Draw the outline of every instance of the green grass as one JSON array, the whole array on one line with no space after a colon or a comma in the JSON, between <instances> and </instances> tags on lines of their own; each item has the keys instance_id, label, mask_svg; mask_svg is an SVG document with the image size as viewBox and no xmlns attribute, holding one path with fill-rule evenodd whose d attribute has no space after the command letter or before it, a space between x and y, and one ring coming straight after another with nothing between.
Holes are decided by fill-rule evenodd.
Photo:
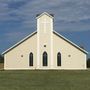
<instances>
[{"instance_id":1,"label":"green grass","mask_svg":"<svg viewBox=\"0 0 90 90\"><path fill-rule=\"evenodd\" d=\"M38 71L40 70L32 71L27 70L25 71L2 71L4 70L0 71L0 90L90 90L90 72L89 70L83 71L65 71L61 70L53 71L54 70L50 71L45 71L47 70L43 71L44 70Z\"/></svg>"}]
</instances>

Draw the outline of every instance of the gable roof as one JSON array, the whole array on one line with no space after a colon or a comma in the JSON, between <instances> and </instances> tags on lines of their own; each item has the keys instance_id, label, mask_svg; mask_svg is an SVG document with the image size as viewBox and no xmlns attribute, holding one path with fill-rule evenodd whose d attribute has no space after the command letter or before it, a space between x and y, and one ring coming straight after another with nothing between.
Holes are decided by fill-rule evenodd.
<instances>
[{"instance_id":1,"label":"gable roof","mask_svg":"<svg viewBox=\"0 0 90 90\"><path fill-rule=\"evenodd\" d=\"M81 51L86 54L88 54L88 52L80 47L74 43L72 42L68 39L63 36L55 31L52 32L61 38L75 47Z\"/></svg>"},{"instance_id":2,"label":"gable roof","mask_svg":"<svg viewBox=\"0 0 90 90\"><path fill-rule=\"evenodd\" d=\"M36 16L37 19L44 15L46 15L52 18L53 18L53 14L48 14L47 12L43 12L45 13L39 14Z\"/></svg>"},{"instance_id":3,"label":"gable roof","mask_svg":"<svg viewBox=\"0 0 90 90\"><path fill-rule=\"evenodd\" d=\"M2 53L3 56L5 54L14 48L22 43L37 33L37 31L34 32L30 34L26 37L11 47ZM87 54L89 53L85 50L81 48L77 45L66 38L60 34L55 31L52 32L58 36L72 45L81 51L86 54Z\"/></svg>"},{"instance_id":4,"label":"gable roof","mask_svg":"<svg viewBox=\"0 0 90 90\"><path fill-rule=\"evenodd\" d=\"M30 34L20 41L8 49L1 54L3 55L5 54L14 48L22 43L37 33L37 31L34 32Z\"/></svg>"},{"instance_id":5,"label":"gable roof","mask_svg":"<svg viewBox=\"0 0 90 90\"><path fill-rule=\"evenodd\" d=\"M37 33L37 31L34 32L30 34L26 37L11 47L2 53L3 56L5 54L14 48L22 43ZM72 45L81 51L86 54L87 54L89 53L85 50L81 48L77 45L66 38L60 34L55 31L52 32L58 36Z\"/></svg>"}]
</instances>

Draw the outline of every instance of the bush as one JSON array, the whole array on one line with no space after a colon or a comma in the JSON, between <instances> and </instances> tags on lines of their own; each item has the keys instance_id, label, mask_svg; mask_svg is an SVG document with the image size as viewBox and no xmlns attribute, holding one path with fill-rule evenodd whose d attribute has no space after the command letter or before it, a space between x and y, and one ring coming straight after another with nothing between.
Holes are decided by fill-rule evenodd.
<instances>
[{"instance_id":1,"label":"bush","mask_svg":"<svg viewBox=\"0 0 90 90\"><path fill-rule=\"evenodd\" d=\"M0 63L4 63L4 58L1 54L0 57Z\"/></svg>"},{"instance_id":2,"label":"bush","mask_svg":"<svg viewBox=\"0 0 90 90\"><path fill-rule=\"evenodd\" d=\"M87 68L90 68L90 57L87 61Z\"/></svg>"}]
</instances>

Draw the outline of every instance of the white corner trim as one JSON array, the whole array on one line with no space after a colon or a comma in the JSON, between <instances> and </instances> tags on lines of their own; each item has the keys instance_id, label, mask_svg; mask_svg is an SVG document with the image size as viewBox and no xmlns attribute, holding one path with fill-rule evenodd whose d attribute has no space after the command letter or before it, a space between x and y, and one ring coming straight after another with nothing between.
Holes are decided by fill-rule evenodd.
<instances>
[{"instance_id":1,"label":"white corner trim","mask_svg":"<svg viewBox=\"0 0 90 90\"><path fill-rule=\"evenodd\" d=\"M40 35L39 28L39 22L40 24L39 19L37 19L37 60L36 64L37 62L37 67L35 68L39 68L40 61L39 63L40 59L40 51L39 48L40 50L39 46L40 48L39 44L40 46L39 41L40 41L39 38L39 33Z\"/></svg>"},{"instance_id":2,"label":"white corner trim","mask_svg":"<svg viewBox=\"0 0 90 90\"><path fill-rule=\"evenodd\" d=\"M85 54L85 69L87 69L87 56Z\"/></svg>"},{"instance_id":3,"label":"white corner trim","mask_svg":"<svg viewBox=\"0 0 90 90\"><path fill-rule=\"evenodd\" d=\"M51 18L51 69L53 66L53 22Z\"/></svg>"}]
</instances>

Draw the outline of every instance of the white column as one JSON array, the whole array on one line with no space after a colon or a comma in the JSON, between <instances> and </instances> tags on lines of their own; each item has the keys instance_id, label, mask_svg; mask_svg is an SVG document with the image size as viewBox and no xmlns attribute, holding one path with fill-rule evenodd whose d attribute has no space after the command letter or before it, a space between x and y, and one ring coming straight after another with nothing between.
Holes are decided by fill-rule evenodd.
<instances>
[{"instance_id":1,"label":"white column","mask_svg":"<svg viewBox=\"0 0 90 90\"><path fill-rule=\"evenodd\" d=\"M37 63L36 68L37 69L39 69L40 61L40 51L39 44L40 46L39 41L39 19L37 19L37 58L36 65Z\"/></svg>"},{"instance_id":2,"label":"white column","mask_svg":"<svg viewBox=\"0 0 90 90\"><path fill-rule=\"evenodd\" d=\"M51 68L53 68L53 20L51 18Z\"/></svg>"}]
</instances>

